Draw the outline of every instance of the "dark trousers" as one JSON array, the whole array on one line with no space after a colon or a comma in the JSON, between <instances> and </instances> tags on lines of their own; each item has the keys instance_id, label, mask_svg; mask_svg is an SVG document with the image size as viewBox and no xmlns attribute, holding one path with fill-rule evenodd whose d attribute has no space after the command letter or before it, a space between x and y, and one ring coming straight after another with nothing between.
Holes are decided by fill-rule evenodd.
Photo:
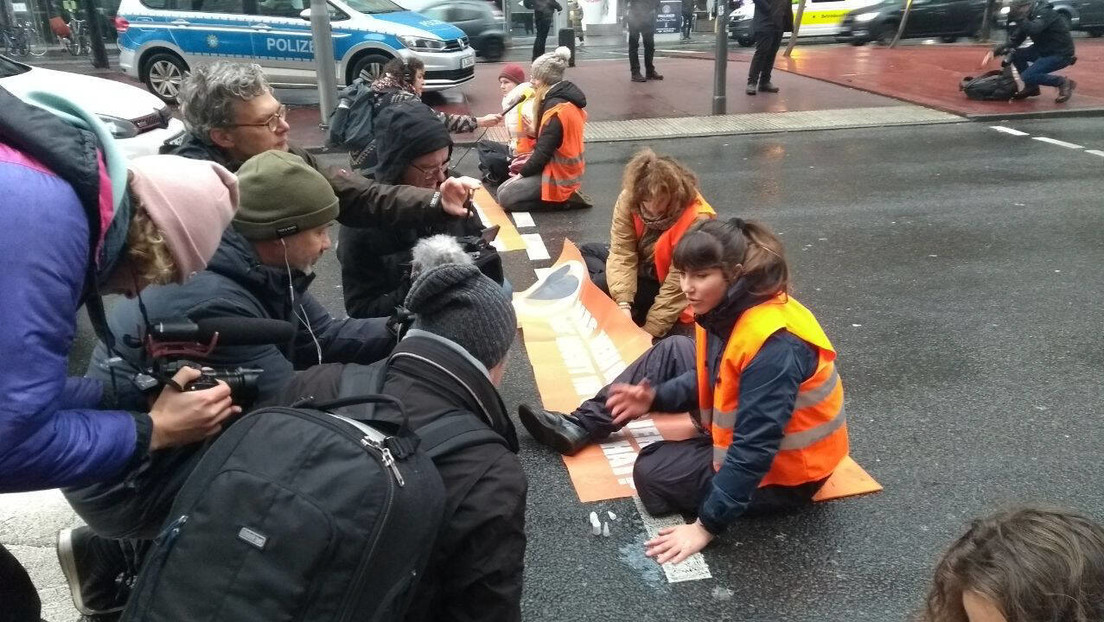
<instances>
[{"instance_id":1,"label":"dark trousers","mask_svg":"<svg viewBox=\"0 0 1104 622\"><path fill-rule=\"evenodd\" d=\"M756 31L756 50L750 65L748 83L762 85L770 82L772 71L784 32L776 30Z\"/></svg>"},{"instance_id":2,"label":"dark trousers","mask_svg":"<svg viewBox=\"0 0 1104 622\"><path fill-rule=\"evenodd\" d=\"M608 283L606 279L605 268L609 253L609 245L602 243L588 243L580 246L580 252L586 265L591 281L609 296ZM660 282L645 275L640 275L637 282L637 288L635 298L632 304L632 320L639 326L643 326L647 318L647 314L654 303L660 288Z\"/></svg>"},{"instance_id":3,"label":"dark trousers","mask_svg":"<svg viewBox=\"0 0 1104 622\"><path fill-rule=\"evenodd\" d=\"M655 74L655 69L653 60L655 47L654 42L654 23L650 22L643 25L634 25L630 19L628 48L630 67L632 75L640 75L640 62L638 53L639 45L638 39L643 38L644 56L644 64L647 74Z\"/></svg>"},{"instance_id":4,"label":"dark trousers","mask_svg":"<svg viewBox=\"0 0 1104 622\"><path fill-rule=\"evenodd\" d=\"M41 603L37 592L28 574L20 563L4 546L0 544L0 622L40 622Z\"/></svg>"},{"instance_id":5,"label":"dark trousers","mask_svg":"<svg viewBox=\"0 0 1104 622\"><path fill-rule=\"evenodd\" d=\"M552 23L553 17L551 13L546 14L534 14L536 34L532 52L532 59L534 60L545 53L546 45L546 39L549 33Z\"/></svg>"},{"instance_id":6,"label":"dark trousers","mask_svg":"<svg viewBox=\"0 0 1104 622\"><path fill-rule=\"evenodd\" d=\"M644 507L651 515L677 514L696 515L701 503L709 493L715 473L712 462L713 447L711 438L704 435L683 441L661 441L650 444L641 450L634 465L634 485ZM775 485L757 488L743 516L752 516L782 513L810 504L814 496L826 479L792 487Z\"/></svg>"},{"instance_id":7,"label":"dark trousers","mask_svg":"<svg viewBox=\"0 0 1104 622\"><path fill-rule=\"evenodd\" d=\"M1024 48L1020 48L1013 51L1011 61L1019 72L1026 87L1042 85L1057 87L1061 86L1066 78L1050 74L1069 65L1071 61L1070 57L1060 56L1040 56L1034 45Z\"/></svg>"},{"instance_id":8,"label":"dark trousers","mask_svg":"<svg viewBox=\"0 0 1104 622\"><path fill-rule=\"evenodd\" d=\"M620 428L612 423L612 417L606 407L606 403L609 387L613 384L623 383L636 384L646 379L655 385L694 369L696 353L693 339L685 336L675 335L661 340L644 353L617 376L611 385L604 387L593 397L582 403L572 414L575 420L588 431L590 438L595 441L601 441Z\"/></svg>"},{"instance_id":9,"label":"dark trousers","mask_svg":"<svg viewBox=\"0 0 1104 622\"><path fill-rule=\"evenodd\" d=\"M694 13L683 12L682 14L681 33L683 38L690 38L692 30ZM684 3L691 3L693 0L683 0Z\"/></svg>"}]
</instances>

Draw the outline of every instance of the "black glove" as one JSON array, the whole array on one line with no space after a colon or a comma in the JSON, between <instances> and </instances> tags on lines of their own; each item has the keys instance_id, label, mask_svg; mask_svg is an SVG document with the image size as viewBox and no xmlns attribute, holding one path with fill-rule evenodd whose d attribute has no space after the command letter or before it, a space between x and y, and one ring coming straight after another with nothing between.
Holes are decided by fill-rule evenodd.
<instances>
[{"instance_id":1,"label":"black glove","mask_svg":"<svg viewBox=\"0 0 1104 622\"><path fill-rule=\"evenodd\" d=\"M992 49L992 53L996 56L1001 56L1007 53L1011 50L1011 47L1006 44L1001 44L996 46Z\"/></svg>"}]
</instances>

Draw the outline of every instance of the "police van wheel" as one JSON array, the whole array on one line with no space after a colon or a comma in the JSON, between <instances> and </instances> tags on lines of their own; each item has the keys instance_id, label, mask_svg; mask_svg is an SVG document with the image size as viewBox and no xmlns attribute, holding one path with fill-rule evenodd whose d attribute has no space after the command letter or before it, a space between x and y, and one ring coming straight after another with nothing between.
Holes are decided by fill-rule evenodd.
<instances>
[{"instance_id":1,"label":"police van wheel","mask_svg":"<svg viewBox=\"0 0 1104 622\"><path fill-rule=\"evenodd\" d=\"M350 82L358 77L363 78L367 82L371 82L382 76L383 66L390 60L388 57L378 54L367 54L357 60L350 77Z\"/></svg>"},{"instance_id":2,"label":"police van wheel","mask_svg":"<svg viewBox=\"0 0 1104 622\"><path fill-rule=\"evenodd\" d=\"M179 57L166 53L161 53L153 56L146 62L145 82L149 90L167 103L175 103L182 82L188 72L186 65Z\"/></svg>"},{"instance_id":3,"label":"police van wheel","mask_svg":"<svg viewBox=\"0 0 1104 622\"><path fill-rule=\"evenodd\" d=\"M504 42L500 39L496 38L488 38L484 44L484 45L481 55L486 61L493 62L500 60L504 54L505 50Z\"/></svg>"}]
</instances>

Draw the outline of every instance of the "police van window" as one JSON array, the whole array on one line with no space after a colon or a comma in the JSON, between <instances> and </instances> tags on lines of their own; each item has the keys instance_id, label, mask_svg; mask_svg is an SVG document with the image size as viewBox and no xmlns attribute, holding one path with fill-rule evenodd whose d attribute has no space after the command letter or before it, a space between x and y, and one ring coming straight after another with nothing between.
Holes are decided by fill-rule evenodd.
<instances>
[{"instance_id":1,"label":"police van window","mask_svg":"<svg viewBox=\"0 0 1104 622\"><path fill-rule=\"evenodd\" d=\"M309 6L307 0L258 0L256 4L257 14L263 16L282 17L299 18L302 11Z\"/></svg>"},{"instance_id":2,"label":"police van window","mask_svg":"<svg viewBox=\"0 0 1104 622\"><path fill-rule=\"evenodd\" d=\"M442 21L448 21L445 9L446 8L438 6L439 7L433 7L419 11L419 13L432 19L436 19Z\"/></svg>"},{"instance_id":3,"label":"police van window","mask_svg":"<svg viewBox=\"0 0 1104 622\"><path fill-rule=\"evenodd\" d=\"M142 5L146 8L164 10L171 10L176 9L176 0L140 0Z\"/></svg>"},{"instance_id":4,"label":"police van window","mask_svg":"<svg viewBox=\"0 0 1104 622\"><path fill-rule=\"evenodd\" d=\"M246 13L243 0L192 0L192 10L213 13L221 13L242 14Z\"/></svg>"},{"instance_id":5,"label":"police van window","mask_svg":"<svg viewBox=\"0 0 1104 622\"><path fill-rule=\"evenodd\" d=\"M361 13L370 14L376 14L405 11L405 9L390 0L346 0L345 3L352 9Z\"/></svg>"}]
</instances>

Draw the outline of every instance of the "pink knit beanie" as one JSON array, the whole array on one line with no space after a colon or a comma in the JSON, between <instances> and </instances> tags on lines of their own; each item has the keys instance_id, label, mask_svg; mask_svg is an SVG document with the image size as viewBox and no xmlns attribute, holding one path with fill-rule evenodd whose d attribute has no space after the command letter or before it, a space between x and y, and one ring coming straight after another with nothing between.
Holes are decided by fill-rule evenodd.
<instances>
[{"instance_id":1,"label":"pink knit beanie","mask_svg":"<svg viewBox=\"0 0 1104 622\"><path fill-rule=\"evenodd\" d=\"M130 161L128 168L131 173L130 188L164 238L177 268L177 281L182 283L196 273L204 269L218 247L223 233L229 225L238 207L238 182L233 173L216 163L168 155L155 155L135 158Z\"/></svg>"}]
</instances>

